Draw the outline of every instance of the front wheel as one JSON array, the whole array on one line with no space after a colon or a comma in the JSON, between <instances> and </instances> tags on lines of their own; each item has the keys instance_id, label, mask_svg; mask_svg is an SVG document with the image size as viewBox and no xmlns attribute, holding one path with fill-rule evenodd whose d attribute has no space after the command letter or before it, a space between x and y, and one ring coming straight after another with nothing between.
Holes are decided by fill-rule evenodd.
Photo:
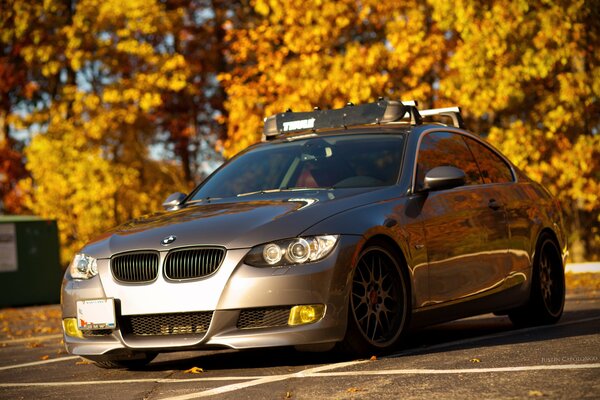
<instances>
[{"instance_id":1,"label":"front wheel","mask_svg":"<svg viewBox=\"0 0 600 400\"><path fill-rule=\"evenodd\" d=\"M556 323L562 315L565 301L565 287L564 270L559 250L556 244L548 235L544 235L540 239L536 254L534 258L534 262L532 274L532 284L530 298L527 304L514 310L510 311L508 315L513 324L517 326L532 326Z\"/></svg>"},{"instance_id":2,"label":"front wheel","mask_svg":"<svg viewBox=\"0 0 600 400\"><path fill-rule=\"evenodd\" d=\"M363 250L354 269L349 301L348 325L346 335L341 345L342 350L357 355L366 356L390 350L397 345L408 323L409 307L408 286L396 257L385 247L377 245L372 245Z\"/></svg>"}]
</instances>

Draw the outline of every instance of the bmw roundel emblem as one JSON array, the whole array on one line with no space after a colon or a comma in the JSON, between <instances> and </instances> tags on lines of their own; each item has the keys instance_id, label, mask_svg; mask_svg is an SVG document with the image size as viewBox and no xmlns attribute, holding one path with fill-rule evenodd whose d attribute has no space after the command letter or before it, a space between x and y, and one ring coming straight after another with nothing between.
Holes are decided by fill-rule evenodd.
<instances>
[{"instance_id":1,"label":"bmw roundel emblem","mask_svg":"<svg viewBox=\"0 0 600 400\"><path fill-rule=\"evenodd\" d=\"M166 246L170 244L176 240L176 236L174 235L170 235L161 240L161 244L164 246Z\"/></svg>"}]
</instances>

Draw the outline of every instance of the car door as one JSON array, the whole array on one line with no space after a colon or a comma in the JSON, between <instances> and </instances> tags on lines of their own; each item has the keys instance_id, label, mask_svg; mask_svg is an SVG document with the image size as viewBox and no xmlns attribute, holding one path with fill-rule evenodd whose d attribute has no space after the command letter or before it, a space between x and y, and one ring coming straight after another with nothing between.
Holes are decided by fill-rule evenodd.
<instances>
[{"instance_id":1,"label":"car door","mask_svg":"<svg viewBox=\"0 0 600 400\"><path fill-rule=\"evenodd\" d=\"M508 252L509 274L514 275L520 271L527 270L531 262L529 258L531 219L531 205L525 188L516 183L514 173L510 165L500 155L483 143L470 137L465 137L468 146L474 155L482 175L485 187L494 192L494 197L497 203L502 205L506 213L509 239L507 244Z\"/></svg>"},{"instance_id":2,"label":"car door","mask_svg":"<svg viewBox=\"0 0 600 400\"><path fill-rule=\"evenodd\" d=\"M415 176L415 191L419 193L426 173L433 168L447 165L459 168L466 173L466 182L464 186L438 191L420 192L425 197L421 213L427 250L430 304L436 304L478 295L501 285L507 274L506 255L508 238L505 212L492 188L486 187L475 159L465 142L461 134L443 131L434 131L425 134L420 143L417 158L417 168Z\"/></svg>"}]
</instances>

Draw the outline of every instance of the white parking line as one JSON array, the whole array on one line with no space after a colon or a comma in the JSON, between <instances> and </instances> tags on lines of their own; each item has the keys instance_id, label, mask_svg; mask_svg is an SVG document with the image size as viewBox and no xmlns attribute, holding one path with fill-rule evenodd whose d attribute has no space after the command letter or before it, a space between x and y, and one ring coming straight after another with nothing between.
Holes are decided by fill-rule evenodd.
<instances>
[{"instance_id":1,"label":"white parking line","mask_svg":"<svg viewBox=\"0 0 600 400\"><path fill-rule=\"evenodd\" d=\"M388 375L426 375L449 374L495 373L504 372L514 372L552 370L566 370L595 369L600 368L600 363L588 364L540 365L513 367L446 369L403 369L381 370L369 370L334 372L327 372L326 370L356 365L368 361L355 361L346 363L317 367L291 374L267 376L245 376L211 377L180 379L164 378L155 378L120 380L85 381L73 382L43 382L21 383L0 383L0 388L21 387L53 387L121 384L144 383L181 383L243 380L252 382L234 384L220 387L201 392L168 398L162 400L182 400L209 396L237 390L262 384L297 378L317 378L332 377Z\"/></svg>"},{"instance_id":2,"label":"white parking line","mask_svg":"<svg viewBox=\"0 0 600 400\"><path fill-rule=\"evenodd\" d=\"M329 372L320 373L311 375L311 377L329 377L344 376L367 375L402 375L457 374L482 373L513 372L529 371L552 370L564 370L593 369L600 368L600 363L592 364L574 364L552 365L543 365L523 366L511 367L452 369L441 370L435 369L403 369L359 371Z\"/></svg>"},{"instance_id":3,"label":"white parking line","mask_svg":"<svg viewBox=\"0 0 600 400\"><path fill-rule=\"evenodd\" d=\"M292 378L300 378L312 376L323 371L334 369L347 367L369 362L365 360L359 360L357 361L345 362L328 365L325 365L304 370L297 373L269 376L247 382L238 383L219 387L205 391L187 394L168 398L162 400L183 400L192 399L216 395L238 390L258 385L280 381Z\"/></svg>"},{"instance_id":4,"label":"white parking line","mask_svg":"<svg viewBox=\"0 0 600 400\"><path fill-rule=\"evenodd\" d=\"M447 374L488 373L530 371L549 370L568 370L591 369L600 368L600 363L594 364L541 365L514 367L480 368L437 370L439 369L368 370L336 372L319 372L329 369L334 369L356 365L367 361L354 361L356 362L341 363L328 366L309 369L294 374L270 376L258 379L248 382L237 383L199 392L161 399L164 400L186 400L217 395L258 385L296 378L315 378L375 375L424 375Z\"/></svg>"},{"instance_id":5,"label":"white parking line","mask_svg":"<svg viewBox=\"0 0 600 400\"><path fill-rule=\"evenodd\" d=\"M80 357L78 356L69 356L65 357L62 357L58 358L39 361L26 363L22 364L12 365L0 367L0 371L5 370L11 369L28 367L46 364L51 363L76 359L80 359Z\"/></svg>"},{"instance_id":6,"label":"white parking line","mask_svg":"<svg viewBox=\"0 0 600 400\"><path fill-rule=\"evenodd\" d=\"M200 398L224 393L258 385L280 381L293 378L326 376L340 374L340 376L349 375L362 375L366 371L350 372L339 372L317 373L317 372L349 366L355 365L365 361L356 361L347 363L341 363L309 369L293 374L273 376L262 378L252 381L234 384L199 392L162 399L165 400L184 400ZM408 350L404 352L397 353L385 358L397 357L415 353L423 352L491 339L526 333L535 331L593 321L600 320L600 317L593 317L559 324L543 326L521 329L478 337L466 339L430 346L425 348ZM397 373L417 373L440 374L463 373L474 373L497 372L527 370L600 368L600 364L575 364L571 365L560 365L552 366L548 365L516 367L446 370L391 370ZM380 370L382 371L370 371L365 374L378 375L384 375L392 372L389 371Z\"/></svg>"},{"instance_id":7,"label":"white parking line","mask_svg":"<svg viewBox=\"0 0 600 400\"><path fill-rule=\"evenodd\" d=\"M0 383L0 387L51 387L74 386L97 385L129 384L134 383L184 383L210 381L224 381L247 380L254 380L263 378L263 376L232 376L228 377L215 377L193 378L183 379L161 378L145 378L137 379L115 380L83 381L59 382L40 382L18 383Z\"/></svg>"},{"instance_id":8,"label":"white parking line","mask_svg":"<svg viewBox=\"0 0 600 400\"><path fill-rule=\"evenodd\" d=\"M281 375L259 376L205 377L181 379L165 379L155 378L119 380L71 382L0 383L0 387L13 387L44 386L51 387L68 386L150 382L159 383L183 383L209 381L246 381L223 386L203 391L162 399L166 400L185 400L211 396L234 391L254 386L296 378L310 378L344 376L377 375L402 375L488 373L551 370L562 370L595 369L600 368L600 363L590 364L541 365L489 368L447 369L407 369L385 370L351 371L335 372L330 370L347 367L370 362L366 360L358 360L327 365L311 368L295 373ZM599 316L556 324L509 331L439 344L417 349L410 349L381 358L393 358L418 353L429 352L440 349L447 348L493 339L560 327L600 320ZM78 355L1 367L0 370L28 367L50 363L79 359Z\"/></svg>"}]
</instances>

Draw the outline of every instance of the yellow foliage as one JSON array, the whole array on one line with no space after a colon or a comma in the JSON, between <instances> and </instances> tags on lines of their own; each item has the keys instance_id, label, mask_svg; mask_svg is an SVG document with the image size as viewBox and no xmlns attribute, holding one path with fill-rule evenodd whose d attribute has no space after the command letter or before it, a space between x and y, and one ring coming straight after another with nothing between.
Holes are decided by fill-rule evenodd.
<instances>
[{"instance_id":1,"label":"yellow foliage","mask_svg":"<svg viewBox=\"0 0 600 400\"><path fill-rule=\"evenodd\" d=\"M339 107L349 101L360 103L373 100L380 96L401 97L407 100L413 98L432 103L432 82L423 81L422 77L440 69L445 55L440 50L444 44L444 34L430 23L425 12L429 6L418 1L392 2L342 0L333 2L314 0L257 0L252 3L258 15L263 16L250 22L246 28L229 30L234 65L240 66L229 73L221 74L219 78L228 95L226 106L228 113L228 137L224 144L226 155L231 155L259 139L263 118L286 109L309 110L314 106Z\"/></svg>"},{"instance_id":2,"label":"yellow foliage","mask_svg":"<svg viewBox=\"0 0 600 400\"><path fill-rule=\"evenodd\" d=\"M375 100L379 95L401 100L416 99L424 106L460 105L470 123L497 146L534 179L544 184L559 198L573 222L579 218L577 214L585 211L595 225L600 219L599 185L600 175L600 45L600 21L595 3L583 0L560 2L517 0L497 0L485 2L470 0L451 2L440 0L394 2L343 0L332 2L316 0L253 0L255 16L228 32L234 69L218 76L227 93L228 135L224 145L225 154L230 156L259 139L263 118L286 109L309 110L314 106L339 107L348 101L359 103ZM580 233L584 227L576 224L571 227ZM592 233L596 243L600 243L597 230Z\"/></svg>"},{"instance_id":3,"label":"yellow foliage","mask_svg":"<svg viewBox=\"0 0 600 400\"><path fill-rule=\"evenodd\" d=\"M29 124L40 122L48 124L45 130L35 135L26 150L27 167L32 177L20 182L21 189L28 194L27 206L34 214L58 220L63 262L67 262L83 244L104 231L127 220L160 208L160 203L169 193L186 188L178 164L153 161L148 151L156 130L151 123L151 112L162 105L162 94L167 90L179 91L184 89L190 72L185 59L179 54L167 54L139 36L167 32L180 15L178 10L166 10L162 2L142 0L119 1L111 0L83 0L77 2L77 8L71 24L64 27L55 42L41 46L33 45L22 49L27 62L42 64L41 72L46 76L56 75L67 64L76 71L92 65L109 78L99 87L83 87L73 84L63 85L59 96L49 107L30 114L23 120ZM57 54L67 59L58 62Z\"/></svg>"},{"instance_id":4,"label":"yellow foliage","mask_svg":"<svg viewBox=\"0 0 600 400\"><path fill-rule=\"evenodd\" d=\"M587 0L558 1L534 0L460 0L392 1L370 0L250 0L242 6L226 3L227 10L211 9L226 16L217 25L189 19L203 2L167 2L155 0L78 0L72 19L60 0L32 1L8 0L8 13L0 13L0 22L12 28L0 30L2 44L21 39L20 57L47 91L60 88L46 107L26 115L9 114L5 120L15 128L44 127L44 132L34 137L27 151L28 167L34 178L21 184L31 194L31 208L42 215L58 217L69 253L94 232L156 206L157 195L144 193L178 186L147 154L159 124L181 122L160 120L157 110L171 106L168 94L184 94L180 107L211 91L224 90L224 108L189 109L192 120L216 120L226 128L227 136L217 143L228 157L259 140L264 117L290 108L299 111L373 101L379 96L402 100L417 99L422 107L461 105L469 127L485 136L533 179L543 183L559 198L567 212L574 239L583 238L600 255L600 183L600 34L597 3ZM208 52L179 52L182 40L205 30L217 40L220 27L227 46L213 68L196 62ZM92 74L87 87L76 82L85 74ZM211 72L216 70L220 88L213 87ZM149 176L167 181L156 184Z\"/></svg>"},{"instance_id":5,"label":"yellow foliage","mask_svg":"<svg viewBox=\"0 0 600 400\"><path fill-rule=\"evenodd\" d=\"M57 220L62 248L63 262L67 262L78 249L89 240L110 228L129 219L138 217L150 211L159 209L161 200L168 194L184 186L178 169L175 165L167 166L148 159L147 148L141 143L136 142L136 136L132 130L120 136L103 132L102 139L108 142L110 136L119 137L120 142L113 148L97 146L92 138L86 138L82 128L69 122L54 125L44 134L36 135L27 150L28 166L33 178L21 182L21 186L30 196L27 206L36 214ZM96 121L101 126L111 126L102 122L100 116ZM119 160L107 152L120 153Z\"/></svg>"}]
</instances>

